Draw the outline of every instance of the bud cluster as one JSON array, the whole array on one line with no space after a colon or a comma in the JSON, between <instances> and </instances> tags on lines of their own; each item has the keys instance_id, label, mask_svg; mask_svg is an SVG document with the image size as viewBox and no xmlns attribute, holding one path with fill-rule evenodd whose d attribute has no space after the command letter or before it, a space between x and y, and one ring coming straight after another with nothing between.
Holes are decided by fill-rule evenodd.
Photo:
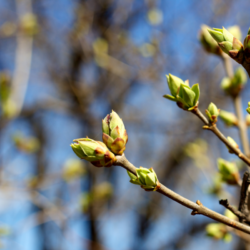
<instances>
[{"instance_id":1,"label":"bud cluster","mask_svg":"<svg viewBox=\"0 0 250 250\"><path fill-rule=\"evenodd\" d=\"M126 148L126 144L128 140L128 136L123 123L122 119L118 116L116 112L112 111L112 113L107 115L103 120L102 123L103 136L102 137L103 141L110 150L114 153L120 155L122 155Z\"/></svg>"},{"instance_id":2,"label":"bud cluster","mask_svg":"<svg viewBox=\"0 0 250 250\"><path fill-rule=\"evenodd\" d=\"M220 157L217 161L218 169L222 179L222 181L226 182L228 184L235 185L239 183L240 178L237 166L233 162L229 162L221 158Z\"/></svg>"},{"instance_id":3,"label":"bud cluster","mask_svg":"<svg viewBox=\"0 0 250 250\"><path fill-rule=\"evenodd\" d=\"M76 139L71 145L72 148L75 153L79 158L84 159L92 163L94 166L99 167L106 166L104 167L109 167L113 165L113 164L116 160L115 156L112 152L111 153L103 142L97 141L87 138L82 138L80 139Z\"/></svg>"},{"instance_id":4,"label":"bud cluster","mask_svg":"<svg viewBox=\"0 0 250 250\"><path fill-rule=\"evenodd\" d=\"M238 29L236 25L231 31L228 30L223 27L222 29L215 28L211 29L208 28L208 31L214 39L218 44L222 51L223 51L227 54L233 59L240 64L244 65L243 66L247 71L250 77L250 71L249 67L250 61L250 29L249 27L248 33L244 40L244 43L242 44L239 39L241 38L239 27Z\"/></svg>"},{"instance_id":5,"label":"bud cluster","mask_svg":"<svg viewBox=\"0 0 250 250\"><path fill-rule=\"evenodd\" d=\"M215 28L211 29L208 29L209 32L214 39L214 41L215 39L222 50L223 51L236 61L241 64L243 62L244 58L243 44L226 29L223 27L222 29Z\"/></svg>"},{"instance_id":6,"label":"bud cluster","mask_svg":"<svg viewBox=\"0 0 250 250\"><path fill-rule=\"evenodd\" d=\"M214 103L210 103L210 105L209 105L207 110L205 111L208 117L210 122L213 124L217 122L217 118L219 114L220 111Z\"/></svg>"},{"instance_id":7,"label":"bud cluster","mask_svg":"<svg viewBox=\"0 0 250 250\"><path fill-rule=\"evenodd\" d=\"M207 52L215 54L221 56L222 52L222 51L215 40L213 39L208 31L209 28L210 30L210 27L206 25L202 25L201 28L200 34L199 35L199 39L203 47Z\"/></svg>"},{"instance_id":8,"label":"bud cluster","mask_svg":"<svg viewBox=\"0 0 250 250\"><path fill-rule=\"evenodd\" d=\"M155 191L159 188L160 184L158 180L157 176L152 167L149 169L141 167L138 169L136 169L136 172L137 176L128 171L127 172L130 178L130 182L134 184L139 185L144 189L147 191Z\"/></svg>"},{"instance_id":9,"label":"bud cluster","mask_svg":"<svg viewBox=\"0 0 250 250\"><path fill-rule=\"evenodd\" d=\"M206 230L207 236L211 237L217 240L225 240L223 241L227 242L231 241L232 237L231 234L228 233L226 225L225 225L221 223L211 223L206 226Z\"/></svg>"},{"instance_id":10,"label":"bud cluster","mask_svg":"<svg viewBox=\"0 0 250 250\"><path fill-rule=\"evenodd\" d=\"M103 167L101 166L110 167L115 163L116 159L115 155L119 154L119 155L123 154L124 150L126 149L126 145L128 138L123 122L116 112L112 111L112 113L107 115L102 122L103 138L103 142L93 140L89 138L83 138L72 140L75 142L70 145L73 150L78 157L86 160L90 162L97 167Z\"/></svg>"},{"instance_id":11,"label":"bud cluster","mask_svg":"<svg viewBox=\"0 0 250 250\"><path fill-rule=\"evenodd\" d=\"M247 76L243 68L239 67L235 72L235 73L233 77L234 78L224 77L221 83L221 86L224 91L230 95L234 97L235 96L237 96L247 82Z\"/></svg>"},{"instance_id":12,"label":"bud cluster","mask_svg":"<svg viewBox=\"0 0 250 250\"><path fill-rule=\"evenodd\" d=\"M194 84L190 89L189 85L189 81L187 79L185 82L181 79L177 77L170 74L166 75L168 83L169 88L171 93L171 95L164 95L164 97L168 99L176 102L179 107L185 110L192 110L196 107L197 107L200 94L199 84Z\"/></svg>"}]
</instances>

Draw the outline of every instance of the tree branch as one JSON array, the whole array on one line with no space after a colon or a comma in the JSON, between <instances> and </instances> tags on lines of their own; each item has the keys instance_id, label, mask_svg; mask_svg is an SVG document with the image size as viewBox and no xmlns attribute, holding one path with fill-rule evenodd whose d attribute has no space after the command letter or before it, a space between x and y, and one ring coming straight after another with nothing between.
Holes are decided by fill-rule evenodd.
<instances>
[{"instance_id":1,"label":"tree branch","mask_svg":"<svg viewBox=\"0 0 250 250\"><path fill-rule=\"evenodd\" d=\"M169 189L162 184L160 184L160 188L156 191L184 206L192 210L192 215L201 214L217 221L239 230L248 234L250 234L250 227L238 222L211 210L202 205L202 204L198 199L195 203L189 200ZM129 171L135 175L136 175L136 167L127 160L124 154L121 156L116 156L117 160L115 164L114 165L123 167L124 168Z\"/></svg>"},{"instance_id":2,"label":"tree branch","mask_svg":"<svg viewBox=\"0 0 250 250\"><path fill-rule=\"evenodd\" d=\"M240 96L239 94L236 96L232 96L235 110L237 118L238 118L238 127L241 141L243 149L243 151L248 157L249 155L249 143L247 129L246 123L243 116L242 107L242 101ZM227 76L231 79L234 75L233 69L230 56L224 55L223 58L223 62L226 72Z\"/></svg>"},{"instance_id":3,"label":"tree branch","mask_svg":"<svg viewBox=\"0 0 250 250\"><path fill-rule=\"evenodd\" d=\"M250 160L246 155L241 152L241 150L233 146L227 139L220 131L217 127L216 124L210 124L206 117L204 116L198 108L194 109L191 112L197 116L205 125L203 128L212 131L227 147L236 155L242 160L250 167Z\"/></svg>"},{"instance_id":4,"label":"tree branch","mask_svg":"<svg viewBox=\"0 0 250 250\"><path fill-rule=\"evenodd\" d=\"M227 199L222 200L224 199L220 200L219 203L220 204L229 210L238 217L240 222L244 222L243 221L248 223L249 225L250 223L250 221L248 220L246 215L239 210L238 210L234 207L230 205Z\"/></svg>"},{"instance_id":5,"label":"tree branch","mask_svg":"<svg viewBox=\"0 0 250 250\"><path fill-rule=\"evenodd\" d=\"M249 213L248 206L248 196L249 194L248 189L250 182L250 175L248 171L247 170L244 174L242 182L240 198L239 209L240 213L241 212L248 218ZM244 222L244 220L240 220L240 222Z\"/></svg>"}]
</instances>

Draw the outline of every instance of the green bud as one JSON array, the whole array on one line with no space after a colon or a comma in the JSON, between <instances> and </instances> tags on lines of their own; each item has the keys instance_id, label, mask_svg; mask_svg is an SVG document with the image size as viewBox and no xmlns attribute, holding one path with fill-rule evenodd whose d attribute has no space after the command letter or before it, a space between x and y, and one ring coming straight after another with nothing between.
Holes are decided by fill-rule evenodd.
<instances>
[{"instance_id":1,"label":"green bud","mask_svg":"<svg viewBox=\"0 0 250 250\"><path fill-rule=\"evenodd\" d=\"M180 87L179 92L177 96L177 102L180 102L178 103L183 104L179 106L186 110L191 110L197 106L198 104L199 94L200 96L199 84L194 84L191 89L189 86L185 85L182 84Z\"/></svg>"},{"instance_id":2,"label":"green bud","mask_svg":"<svg viewBox=\"0 0 250 250\"><path fill-rule=\"evenodd\" d=\"M225 41L224 42L218 43L218 44L222 50L223 51L227 54L229 54L229 50L230 52L233 48L233 44L231 42Z\"/></svg>"},{"instance_id":3,"label":"green bud","mask_svg":"<svg viewBox=\"0 0 250 250\"><path fill-rule=\"evenodd\" d=\"M245 119L247 127L248 126L250 126L250 115L248 114L247 114Z\"/></svg>"},{"instance_id":4,"label":"green bud","mask_svg":"<svg viewBox=\"0 0 250 250\"><path fill-rule=\"evenodd\" d=\"M173 75L169 74L169 75L170 76L166 75L168 83L169 89L173 97L176 97L178 90L181 84L184 84L183 80Z\"/></svg>"},{"instance_id":5,"label":"green bud","mask_svg":"<svg viewBox=\"0 0 250 250\"><path fill-rule=\"evenodd\" d=\"M137 176L128 171L127 172L130 178L130 182L134 184L139 185L144 189L147 191L155 191L159 188L160 184L159 182L156 174L152 168L149 169L141 167L138 169L136 169Z\"/></svg>"},{"instance_id":6,"label":"green bud","mask_svg":"<svg viewBox=\"0 0 250 250\"><path fill-rule=\"evenodd\" d=\"M20 25L23 32L27 35L32 36L38 33L38 25L37 18L34 14L30 13L26 13L21 19L21 21Z\"/></svg>"},{"instance_id":7,"label":"green bud","mask_svg":"<svg viewBox=\"0 0 250 250\"><path fill-rule=\"evenodd\" d=\"M236 220L237 222L238 218L234 213L227 209L226 209L224 213L225 216L233 220Z\"/></svg>"},{"instance_id":8,"label":"green bud","mask_svg":"<svg viewBox=\"0 0 250 250\"><path fill-rule=\"evenodd\" d=\"M184 82L179 78L170 74L168 75L170 76L166 76L168 81L169 88L172 95L164 95L163 97L176 102L178 106L185 110L191 110L195 108L198 104L198 102L200 94L199 85L198 83L193 85L191 89L189 86L189 81L187 80Z\"/></svg>"},{"instance_id":9,"label":"green bud","mask_svg":"<svg viewBox=\"0 0 250 250\"><path fill-rule=\"evenodd\" d=\"M180 88L180 96L184 101L187 106L190 107L194 106L195 94L191 89L191 88L182 84Z\"/></svg>"},{"instance_id":10,"label":"green bud","mask_svg":"<svg viewBox=\"0 0 250 250\"><path fill-rule=\"evenodd\" d=\"M112 166L116 159L113 153L110 152L104 143L87 138L80 138L82 139L77 139L70 145L73 150L78 157L82 159L84 159L90 162L95 166L97 167L101 167L103 166L108 167Z\"/></svg>"},{"instance_id":11,"label":"green bud","mask_svg":"<svg viewBox=\"0 0 250 250\"><path fill-rule=\"evenodd\" d=\"M233 81L233 85L245 85L247 81L247 76L245 72L242 67L240 67L236 70Z\"/></svg>"},{"instance_id":12,"label":"green bud","mask_svg":"<svg viewBox=\"0 0 250 250\"><path fill-rule=\"evenodd\" d=\"M201 29L199 36L199 39L203 47L207 52L212 53L217 55L221 55L222 54L221 50L218 45L217 43L212 37L208 31L208 29L210 29L211 28L205 25L203 25L202 24Z\"/></svg>"},{"instance_id":13,"label":"green bud","mask_svg":"<svg viewBox=\"0 0 250 250\"><path fill-rule=\"evenodd\" d=\"M128 140L128 136L123 122L122 120L115 111L112 111L110 115L109 113L102 121L102 125L103 135L102 139L105 144L113 153L117 154L122 155L126 148L126 144Z\"/></svg>"},{"instance_id":14,"label":"green bud","mask_svg":"<svg viewBox=\"0 0 250 250\"><path fill-rule=\"evenodd\" d=\"M211 123L215 123L217 122L217 118L219 114L219 110L220 111L214 103L210 103L210 106L209 104L207 111L206 109L206 113Z\"/></svg>"},{"instance_id":15,"label":"green bud","mask_svg":"<svg viewBox=\"0 0 250 250\"><path fill-rule=\"evenodd\" d=\"M214 39L216 41L219 43L225 41L225 39L221 31L218 31L214 29L212 30L213 29L208 29L208 31L210 34Z\"/></svg>"},{"instance_id":16,"label":"green bud","mask_svg":"<svg viewBox=\"0 0 250 250\"><path fill-rule=\"evenodd\" d=\"M240 179L238 170L235 164L231 162L229 162L221 158L220 157L217 161L217 165L218 165L219 172L222 178L222 180L228 184L235 185L239 182Z\"/></svg>"},{"instance_id":17,"label":"green bud","mask_svg":"<svg viewBox=\"0 0 250 250\"><path fill-rule=\"evenodd\" d=\"M218 29L214 28L213 30L209 29L208 30L211 35L215 40L223 51L236 61L241 64L243 63L245 54L243 51L243 46L241 42L229 31L223 27L223 29ZM239 35L239 31L237 35L238 37Z\"/></svg>"},{"instance_id":18,"label":"green bud","mask_svg":"<svg viewBox=\"0 0 250 250\"><path fill-rule=\"evenodd\" d=\"M219 116L222 120L227 126L237 126L238 124L238 120L236 116L235 115L235 114L222 110L220 110L220 112Z\"/></svg>"},{"instance_id":19,"label":"green bud","mask_svg":"<svg viewBox=\"0 0 250 250\"><path fill-rule=\"evenodd\" d=\"M211 237L217 240L223 240L228 241L228 235L230 235L227 231L226 225L219 223L211 223L206 226L206 230L207 236Z\"/></svg>"},{"instance_id":20,"label":"green bud","mask_svg":"<svg viewBox=\"0 0 250 250\"><path fill-rule=\"evenodd\" d=\"M225 41L231 42L232 44L234 36L226 29L223 27L223 31L222 32L224 36Z\"/></svg>"},{"instance_id":21,"label":"green bud","mask_svg":"<svg viewBox=\"0 0 250 250\"><path fill-rule=\"evenodd\" d=\"M221 84L221 88L225 91L228 92L229 89L230 91L231 83L231 79L228 77L224 77L222 80Z\"/></svg>"},{"instance_id":22,"label":"green bud","mask_svg":"<svg viewBox=\"0 0 250 250\"><path fill-rule=\"evenodd\" d=\"M250 115L250 102L248 102L248 108L246 110Z\"/></svg>"},{"instance_id":23,"label":"green bud","mask_svg":"<svg viewBox=\"0 0 250 250\"><path fill-rule=\"evenodd\" d=\"M227 139L230 143L230 144L236 148L239 148L238 144L234 141L234 139L228 136ZM232 154L235 152L230 151L232 150L228 148L230 154L231 152Z\"/></svg>"},{"instance_id":24,"label":"green bud","mask_svg":"<svg viewBox=\"0 0 250 250\"><path fill-rule=\"evenodd\" d=\"M241 67L239 67L235 72L233 78L224 77L221 83L221 86L224 91L228 94L234 97L238 95L243 88L247 81L247 76L244 69Z\"/></svg>"}]
</instances>

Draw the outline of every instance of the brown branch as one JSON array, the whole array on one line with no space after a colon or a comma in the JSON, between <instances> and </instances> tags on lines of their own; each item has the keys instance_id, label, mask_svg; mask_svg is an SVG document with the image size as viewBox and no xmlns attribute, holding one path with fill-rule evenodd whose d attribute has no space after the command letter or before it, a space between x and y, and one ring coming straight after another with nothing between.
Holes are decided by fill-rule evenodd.
<instances>
[{"instance_id":1,"label":"brown branch","mask_svg":"<svg viewBox=\"0 0 250 250\"><path fill-rule=\"evenodd\" d=\"M247 71L249 78L250 76L250 63L248 63L245 59L242 64L242 65L245 69Z\"/></svg>"},{"instance_id":2,"label":"brown branch","mask_svg":"<svg viewBox=\"0 0 250 250\"><path fill-rule=\"evenodd\" d=\"M246 217L247 219L249 214L248 205L248 196L249 194L248 189L250 182L250 175L248 171L247 170L244 174L241 187L240 201L239 206L239 211L243 213ZM244 220L240 220L240 222L244 222Z\"/></svg>"},{"instance_id":3,"label":"brown branch","mask_svg":"<svg viewBox=\"0 0 250 250\"><path fill-rule=\"evenodd\" d=\"M233 146L227 139L220 131L217 127L216 124L210 124L206 117L204 116L198 108L195 109L191 112L201 119L200 120L206 125L202 128L212 131L230 150L232 152L236 155L242 160L250 167L250 160L246 155L241 152L241 150Z\"/></svg>"},{"instance_id":4,"label":"brown branch","mask_svg":"<svg viewBox=\"0 0 250 250\"><path fill-rule=\"evenodd\" d=\"M224 199L220 200L219 203L220 204L229 210L238 217L240 222L248 222L249 225L250 223L250 221L248 220L246 215L240 211L238 210L234 207L230 205L227 199L222 200Z\"/></svg>"},{"instance_id":5,"label":"brown branch","mask_svg":"<svg viewBox=\"0 0 250 250\"><path fill-rule=\"evenodd\" d=\"M156 191L184 206L192 210L192 215L201 214L224 224L239 230L248 234L250 234L250 227L247 226L243 224L233 220L214 211L207 208L207 207L203 206L201 202L200 201L196 201L196 203L193 202L189 200L169 189L162 184L160 184L160 188ZM116 156L117 160L115 164L114 165L123 167L124 168L129 171L135 175L136 175L136 167L127 160L124 154L121 156Z\"/></svg>"}]
</instances>

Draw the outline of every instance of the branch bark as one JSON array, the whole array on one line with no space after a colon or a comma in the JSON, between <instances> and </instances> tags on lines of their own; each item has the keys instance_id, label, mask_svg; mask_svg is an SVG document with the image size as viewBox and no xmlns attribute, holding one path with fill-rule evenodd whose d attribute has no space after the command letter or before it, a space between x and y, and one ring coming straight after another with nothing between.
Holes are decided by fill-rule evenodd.
<instances>
[{"instance_id":1,"label":"branch bark","mask_svg":"<svg viewBox=\"0 0 250 250\"><path fill-rule=\"evenodd\" d=\"M250 167L250 160L246 155L241 152L241 150L233 146L221 132L217 127L216 124L210 124L208 120L207 119L197 107L196 109L192 110L192 113L196 115L205 125L203 128L212 131L227 147L236 155L242 160Z\"/></svg>"},{"instance_id":2,"label":"branch bark","mask_svg":"<svg viewBox=\"0 0 250 250\"><path fill-rule=\"evenodd\" d=\"M192 210L192 215L201 214L205 216L210 218L227 225L230 227L237 229L248 234L250 234L250 227L247 226L243 224L233 220L214 211L202 205L202 204L198 199L195 204L195 202L191 201L180 195L169 189L165 186L162 184L160 184L160 188L156 191L158 192L169 198L186 207ZM116 156L117 160L115 164L114 165L123 167L124 168L129 171L135 175L136 175L136 167L126 159L125 155L124 154L121 156Z\"/></svg>"},{"instance_id":3,"label":"branch bark","mask_svg":"<svg viewBox=\"0 0 250 250\"><path fill-rule=\"evenodd\" d=\"M220 204L229 210L238 217L240 222L247 222L248 225L250 222L247 218L247 216L242 212L240 211L242 210L238 210L234 207L230 205L227 199L224 199L223 201L223 199L219 201L219 205Z\"/></svg>"}]
</instances>

